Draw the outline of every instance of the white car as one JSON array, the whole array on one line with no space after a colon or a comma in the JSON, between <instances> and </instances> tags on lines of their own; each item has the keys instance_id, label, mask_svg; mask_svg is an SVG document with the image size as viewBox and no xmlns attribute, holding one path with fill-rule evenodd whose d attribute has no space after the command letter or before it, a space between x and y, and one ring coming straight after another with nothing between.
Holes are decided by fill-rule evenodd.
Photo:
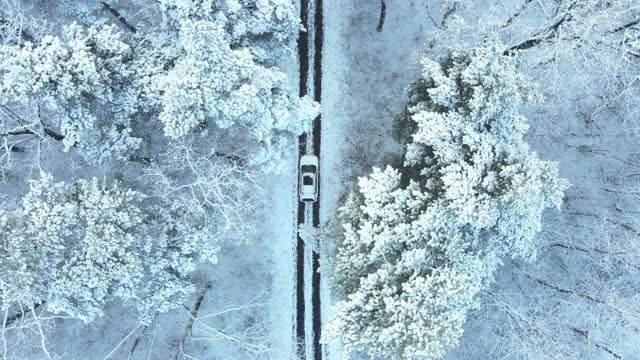
<instances>
[{"instance_id":1,"label":"white car","mask_svg":"<svg viewBox=\"0 0 640 360\"><path fill-rule=\"evenodd\" d=\"M300 176L300 180L299 191L300 201L307 202L313 202L317 201L318 195L318 166L319 162L317 157L312 155L305 155L300 158L300 166L299 170Z\"/></svg>"}]
</instances>

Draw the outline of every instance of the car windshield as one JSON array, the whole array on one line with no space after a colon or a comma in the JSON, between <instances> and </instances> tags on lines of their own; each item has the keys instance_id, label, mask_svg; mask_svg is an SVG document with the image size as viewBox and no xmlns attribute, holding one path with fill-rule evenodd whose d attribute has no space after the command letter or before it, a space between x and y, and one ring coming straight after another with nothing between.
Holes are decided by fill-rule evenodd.
<instances>
[{"instance_id":1,"label":"car windshield","mask_svg":"<svg viewBox=\"0 0 640 360\"><path fill-rule=\"evenodd\" d=\"M303 165L301 170L302 170L303 173L315 173L316 169L316 167L312 165Z\"/></svg>"},{"instance_id":2,"label":"car windshield","mask_svg":"<svg viewBox=\"0 0 640 360\"><path fill-rule=\"evenodd\" d=\"M303 179L303 185L313 185L313 178L310 176L304 176Z\"/></svg>"}]
</instances>

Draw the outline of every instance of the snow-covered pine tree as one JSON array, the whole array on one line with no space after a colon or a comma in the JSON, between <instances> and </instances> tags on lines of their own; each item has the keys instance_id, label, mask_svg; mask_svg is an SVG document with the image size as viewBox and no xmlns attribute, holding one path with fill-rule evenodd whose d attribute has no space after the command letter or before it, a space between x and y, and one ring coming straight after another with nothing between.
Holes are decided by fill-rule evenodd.
<instances>
[{"instance_id":1,"label":"snow-covered pine tree","mask_svg":"<svg viewBox=\"0 0 640 360\"><path fill-rule=\"evenodd\" d=\"M403 172L389 168L383 171L375 169L371 175L360 179L359 188L351 194L339 212L344 227L332 275L332 285L343 298L338 304L325 337L341 337L347 353L358 350L392 359L436 359L442 357L448 347L455 346L461 333L467 311L476 305L475 294L491 280L491 276L504 256L532 260L535 256L535 235L540 231L542 211L549 207L559 207L568 182L559 177L556 163L539 160L523 139L528 126L520 111L524 104L542 100L534 85L516 71L514 59L503 55L504 49L499 43L490 43L484 47L453 53L441 63L424 59L422 76L409 88L411 97L408 108L398 117L395 132L407 145ZM397 131L408 126L409 131Z\"/></svg>"},{"instance_id":2,"label":"snow-covered pine tree","mask_svg":"<svg viewBox=\"0 0 640 360\"><path fill-rule=\"evenodd\" d=\"M73 183L54 182L52 175L44 174L40 180L31 182L31 191L25 196L17 209L0 211L0 299L3 309L10 309L17 304L29 308L36 304L46 303L46 308L53 313L64 313L84 321L89 321L102 314L104 305L111 300L117 298L127 301L136 300L136 291L144 275L146 256L141 242L144 216L140 208L141 194L126 188L120 182L109 185L100 184L96 179L89 181L79 180Z\"/></svg>"},{"instance_id":3,"label":"snow-covered pine tree","mask_svg":"<svg viewBox=\"0 0 640 360\"><path fill-rule=\"evenodd\" d=\"M55 182L50 174L43 174L40 180L30 182L32 187L16 209L0 211L0 303L3 309L15 309L18 305L29 308L42 303L48 312L61 313L88 322L102 315L106 304L116 299L137 310L140 323L148 323L155 314L165 312L178 306L194 289L190 276L200 264L207 262L215 264L222 244L226 241L224 230L249 225L225 223L214 215L226 215L204 207L203 203L210 202L205 193L199 198L190 199L184 195L189 186L170 188L165 184L159 184L159 189L175 192L175 197L167 194L158 201L125 187L120 181L107 186L96 179L90 181L78 180L72 183ZM218 170L206 186L208 192L217 191L216 195L230 201L235 193L226 187L216 188L221 177L230 180L229 174L220 166L215 169L203 166L200 170ZM243 182L237 182L234 186L243 186ZM244 209L237 209L238 214L242 214ZM238 168L227 168L232 172Z\"/></svg>"},{"instance_id":4,"label":"snow-covered pine tree","mask_svg":"<svg viewBox=\"0 0 640 360\"><path fill-rule=\"evenodd\" d=\"M438 218L437 207L429 208L427 204L434 199L414 181L405 187L401 187L401 173L388 166L386 170L375 169L371 175L360 179L359 190L351 193L339 211L344 229L332 272L331 283L342 299L334 309L334 315L323 335L326 339L341 336L346 354L359 350L368 352L372 357L379 355L389 358L412 358L420 356L436 358L444 354L445 348L453 345L461 335L466 312L474 305L474 297L479 288L471 276L459 271L445 254L446 248L436 232L429 237L430 232L435 232L448 220L445 216Z\"/></svg>"},{"instance_id":5,"label":"snow-covered pine tree","mask_svg":"<svg viewBox=\"0 0 640 360\"><path fill-rule=\"evenodd\" d=\"M61 37L46 36L36 45L29 42L22 45L6 45L0 48L0 95L3 105L18 103L22 106L40 108L35 114L36 119L26 119L14 118L12 123L2 123L3 129L13 133L27 131L44 136L52 129L59 130L66 150L77 147L88 162L99 163L113 157L123 158L140 145L140 140L131 136L131 117L136 111L136 95L131 93L130 78L133 73L128 66L132 57L131 49L123 40L120 33L115 26L92 27L84 28L74 23L65 27Z\"/></svg>"}]
</instances>

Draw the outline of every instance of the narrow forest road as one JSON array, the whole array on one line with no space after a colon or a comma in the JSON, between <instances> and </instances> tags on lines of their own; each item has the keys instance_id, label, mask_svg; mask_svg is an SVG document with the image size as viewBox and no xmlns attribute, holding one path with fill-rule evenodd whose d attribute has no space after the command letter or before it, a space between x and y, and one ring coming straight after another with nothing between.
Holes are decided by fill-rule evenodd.
<instances>
[{"instance_id":1,"label":"narrow forest road","mask_svg":"<svg viewBox=\"0 0 640 360\"><path fill-rule=\"evenodd\" d=\"M320 264L320 254L313 248L306 248L303 240L298 232L296 243L296 305L295 336L297 343L297 353L299 359L307 359L318 360L322 359L322 350L320 342L321 329L320 278L319 268ZM323 0L301 0L300 9L300 17L302 24L306 30L299 33L298 43L299 75L299 96L305 96L312 93L314 100L320 103L322 95L322 66L323 34ZM299 157L306 154L312 154L320 158L321 124L320 114L313 122L312 132L303 134L299 138ZM311 204L299 202L297 213L298 225L311 223L315 227L319 226L321 183L319 179L318 201ZM311 285L309 298L308 289L309 277ZM311 259L311 265L309 270L308 263L309 255ZM310 73L310 65L314 66Z\"/></svg>"}]
</instances>

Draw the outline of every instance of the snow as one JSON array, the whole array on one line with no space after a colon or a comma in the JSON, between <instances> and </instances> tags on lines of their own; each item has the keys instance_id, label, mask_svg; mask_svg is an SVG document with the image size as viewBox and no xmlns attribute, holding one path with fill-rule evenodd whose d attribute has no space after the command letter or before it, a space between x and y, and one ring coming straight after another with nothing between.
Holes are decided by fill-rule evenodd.
<instances>
[{"instance_id":1,"label":"snow","mask_svg":"<svg viewBox=\"0 0 640 360\"><path fill-rule=\"evenodd\" d=\"M281 175L272 177L269 181L273 184L278 184L273 189L271 196L270 220L268 224L271 230L272 282L270 304L271 336L274 342L274 351L272 359L284 359L293 358L292 354L295 349L294 337L295 311L295 255L297 211L297 157L292 157L286 166L287 170Z\"/></svg>"},{"instance_id":2,"label":"snow","mask_svg":"<svg viewBox=\"0 0 640 360\"><path fill-rule=\"evenodd\" d=\"M585 44L600 46L599 34L611 13L586 18L563 34L565 41L545 55L555 63L546 67L537 65L539 58L525 59L522 69L539 81L548 101L542 106L529 108L526 115L531 128L526 138L541 159L560 162L560 174L574 185L567 191L562 214L547 214L539 241L537 263L506 262L491 289L482 294L482 308L471 314L460 345L445 358L454 360L486 358L525 359L608 359L613 356L601 348L606 346L625 358L634 358L640 349L635 329L637 321L640 251L637 246L639 162L637 106L623 100L637 96L637 66L617 67L625 58L613 56L582 64L594 58L580 46L564 46L584 31L594 37ZM387 12L383 30L377 33L380 0L324 0L325 19L320 216L321 224L332 218L343 193L355 184L355 178L394 161L402 149L390 136L392 120L406 102L405 88L419 73L418 55L427 50L434 59L445 45L462 46L484 39L485 33L453 16L448 20L459 33L435 32L447 3L469 6L471 17L490 18L496 25L515 14L522 3L533 4L519 15L520 27L500 31L514 45L549 20L540 15L559 1L503 1L493 7L484 1L387 0ZM44 319L49 351L61 353L63 359L114 359L179 358L180 351L196 358L244 359L225 339L183 341L192 310L202 288L211 280L213 288L204 294L199 314L205 319L193 325L193 337L210 337L209 325L241 331L243 324L261 319L253 334L271 347L263 358L294 359L296 205L297 201L297 151L284 152L283 173L262 179L267 207L256 242L220 252L220 262L215 268L203 267L196 273L198 289L181 307L160 316L148 328L138 327L135 312L117 302L107 305L105 315L88 324L67 318ZM24 9L52 22L36 25L44 33L59 33L63 24L78 19L84 26L118 22L103 13L98 2L59 0L52 1L6 0L6 4L24 4ZM69 180L93 177L138 179L141 167L129 165L101 167L83 164L77 152L62 154L62 146L50 139L42 143L41 168ZM11 168L0 175L0 206L10 209L28 189L24 178L37 177L37 165L24 161L29 156L18 152ZM152 27L161 15L154 6L138 7L147 0L106 0L140 29ZM321 278L323 324L330 317L335 299L330 292L327 275ZM305 283L307 354L311 354L311 283ZM572 290L576 288L604 302L607 306L554 290L531 278ZM297 94L297 63L290 59L281 61L292 93ZM631 18L637 14L630 10L634 0L615 2L617 18ZM325 346L326 360L341 360L341 345L335 342ZM323 272L333 251L330 244L321 244ZM242 309L222 318L212 315L236 305ZM305 273L311 274L311 246L307 246ZM14 344L39 347L38 339L30 338ZM621 83L598 76L601 63L604 73L616 79L623 74ZM605 1L587 0L578 2L595 8ZM239 2L228 0L228 10L233 14ZM23 108L24 117L35 116L35 109ZM248 29L245 23L234 29L237 36ZM43 354L33 352L23 357L40 360ZM277 13L253 20L263 24ZM585 329L585 334L571 330L567 324Z\"/></svg>"},{"instance_id":3,"label":"snow","mask_svg":"<svg viewBox=\"0 0 640 360\"><path fill-rule=\"evenodd\" d=\"M391 123L406 101L403 90L417 75L419 67L413 53L422 46L429 24L424 21L426 9L413 2L405 1L389 2L384 26L382 32L375 31L379 15L379 2L373 1L324 0L325 18L323 64L323 113L320 176L321 180L320 217L321 225L333 216L341 193L352 186L356 177L369 172L372 166L381 166L387 153L402 150L390 136ZM331 314L333 300L330 293L327 276L322 276L322 316L324 325ZM333 342L326 346L326 360L340 360L342 355L341 344ZM327 266L326 250L321 261L321 266Z\"/></svg>"},{"instance_id":4,"label":"snow","mask_svg":"<svg viewBox=\"0 0 640 360\"><path fill-rule=\"evenodd\" d=\"M108 355L112 358L177 358L187 356L199 358L292 358L293 342L292 326L294 279L294 255L296 220L294 214L297 204L297 152L294 146L287 147L286 142L295 143L295 136L288 135L289 123L315 116L315 106L306 101L300 114L288 114L289 108L281 108L275 111L282 121L263 130L288 141L274 140L274 145L285 152L282 175L257 176L263 188L266 206L256 203L256 221L259 225L257 237L234 239L240 244L236 247L225 245L218 255L219 261L215 267L201 265L192 277L197 288L195 293L184 300L184 305L157 317L146 327L137 326L137 313L115 301L105 309L105 315L86 325L73 319L52 319L46 322L46 340L48 351L61 354L65 358L99 359ZM141 176L141 166L130 164L90 168L81 162L74 148L68 158L60 157L58 145L51 140L41 144L46 151L38 158L44 162L38 165L64 179L99 175L107 180L117 176L142 185L146 193L150 187ZM11 170L9 182L1 184L2 195L19 196L25 192L20 179L31 177L36 164L19 164ZM269 31L266 23L276 18L286 21L289 6L287 1L274 1L279 10L251 20L250 31ZM288 83L280 73L273 75L279 87L289 85L294 99L297 92L295 70ZM152 154L168 143L153 135L147 150ZM17 351L29 351L28 346L38 346L38 337L26 338L22 349L19 342L15 343ZM296 28L293 20L291 24L279 24L283 33ZM297 69L297 64L290 59L283 61L287 69ZM195 305L199 303L198 320L192 319L190 313L195 311ZM2 203L3 207L9 207L15 202L7 196L7 203ZM43 357L43 353L34 353L31 358ZM280 97L287 95L285 91L276 91ZM49 9L42 7L42 17ZM262 2L259 6L270 6L268 2ZM283 105L281 97L274 102ZM239 28L235 35L243 35ZM162 181L149 181L157 185ZM161 195L175 193L170 190ZM103 14L93 14L101 19ZM234 140L230 134L226 140ZM262 194L257 188L254 194ZM198 186L202 189L202 183L197 181ZM279 60L285 58L279 53Z\"/></svg>"}]
</instances>

